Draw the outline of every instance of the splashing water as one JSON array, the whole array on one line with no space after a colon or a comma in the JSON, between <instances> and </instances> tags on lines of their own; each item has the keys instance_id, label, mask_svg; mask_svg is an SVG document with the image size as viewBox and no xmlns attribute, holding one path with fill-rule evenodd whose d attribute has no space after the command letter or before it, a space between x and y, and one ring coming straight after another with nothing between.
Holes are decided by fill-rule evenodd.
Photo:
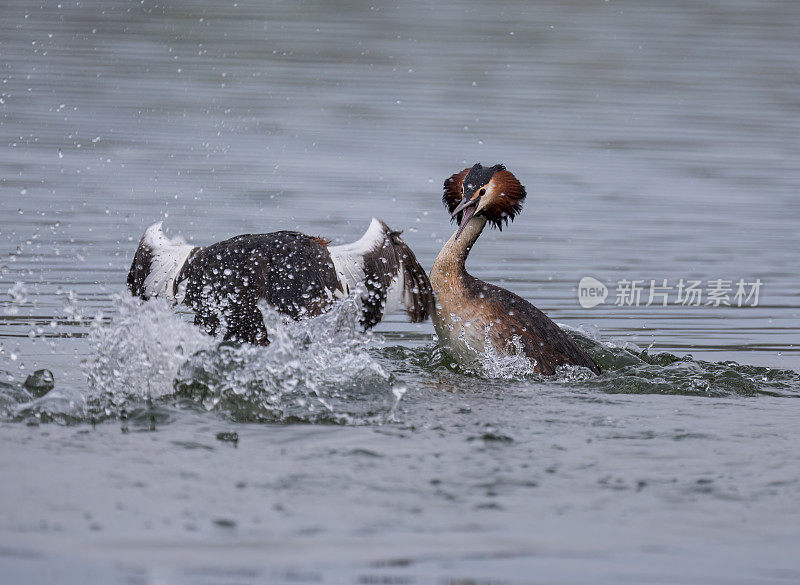
<instances>
[{"instance_id":1,"label":"splashing water","mask_svg":"<svg viewBox=\"0 0 800 585\"><path fill-rule=\"evenodd\" d=\"M533 373L532 364L521 356L521 347L515 344L517 355L504 355L490 348L476 361L474 370L456 364L440 344L421 348L383 347L381 338L364 332L359 322L361 313L357 298L347 298L324 315L295 323L267 307L261 307L271 344L267 347L219 342L186 321L162 300L144 302L125 294L113 298L115 310L111 319L95 318L89 332L91 355L84 365L90 390L67 387L50 377L47 384L20 383L11 372L0 372L0 420L70 424L119 416L147 425L172 419L170 411L177 404L218 413L236 421L372 424L391 421L406 390L390 372L415 372L425 378L444 375L457 385L464 374L525 384L520 388L539 388L541 384L559 384L579 392L716 396L800 396L800 372L743 365L732 362L711 363L665 353L652 354L626 341L602 341L598 331L566 330L602 368L603 374L597 377L584 368L562 366L553 377Z\"/></svg>"},{"instance_id":2,"label":"splashing water","mask_svg":"<svg viewBox=\"0 0 800 585\"><path fill-rule=\"evenodd\" d=\"M484 376L494 379L505 379L509 380L525 378L535 374L535 360L530 359L525 356L522 342L519 336L513 335L506 343L506 351L500 352L494 347L490 337L490 329L488 325L485 330L484 351L478 353L478 362L482 369Z\"/></svg>"},{"instance_id":3,"label":"splashing water","mask_svg":"<svg viewBox=\"0 0 800 585\"><path fill-rule=\"evenodd\" d=\"M69 290L64 293L64 300L62 304L62 312L68 320L75 321L83 321L83 313L79 305L77 293L73 290Z\"/></svg>"},{"instance_id":4,"label":"splashing water","mask_svg":"<svg viewBox=\"0 0 800 585\"><path fill-rule=\"evenodd\" d=\"M483 349L472 347L464 329L460 334L458 339L475 355L472 363L468 365L461 364L459 368L467 373L471 373L491 379L498 379L511 380L522 379L536 374L534 370L535 362L525 356L523 346L519 336L513 336L507 340L505 350L501 352L495 348L490 335L490 326L485 326Z\"/></svg>"},{"instance_id":5,"label":"splashing water","mask_svg":"<svg viewBox=\"0 0 800 585\"><path fill-rule=\"evenodd\" d=\"M41 422L56 422L62 424L72 424L85 420L88 414L88 407L86 398L82 392L76 388L67 387L53 389L43 396L20 404L13 409L11 413L13 419Z\"/></svg>"},{"instance_id":6,"label":"splashing water","mask_svg":"<svg viewBox=\"0 0 800 585\"><path fill-rule=\"evenodd\" d=\"M261 307L270 342L268 347L222 342L207 335L175 314L166 302L155 299L145 303L128 295L120 295L114 298L115 314L110 324L97 317L89 330L93 356L86 363L94 410L110 415L121 409L134 408L145 400L163 401L189 399L207 410L221 412L236 420L257 421L298 421L348 423L377 422L391 416L404 391L393 386L391 374L370 355L370 348L380 343L380 338L364 332L359 322L361 312L356 297L345 299L324 315L295 322L266 306Z\"/></svg>"},{"instance_id":7,"label":"splashing water","mask_svg":"<svg viewBox=\"0 0 800 585\"><path fill-rule=\"evenodd\" d=\"M101 316L96 317L90 327L89 334L91 357L85 364L90 387L93 393L92 402L101 406L108 414L132 401L161 398L173 394L173 381L180 366L196 352L214 346L214 340L175 314L165 300L155 299L145 302L126 294L113 296L114 315L110 324L104 323Z\"/></svg>"},{"instance_id":8,"label":"splashing water","mask_svg":"<svg viewBox=\"0 0 800 585\"><path fill-rule=\"evenodd\" d=\"M31 395L20 385L14 384L14 376L9 372L0 370L0 420L7 420L13 417L14 409L21 403L31 399Z\"/></svg>"},{"instance_id":9,"label":"splashing water","mask_svg":"<svg viewBox=\"0 0 800 585\"><path fill-rule=\"evenodd\" d=\"M581 345L600 367L603 373L599 377L586 368L574 366L560 366L552 377L533 373L526 361L522 363L514 356L500 356L490 350L477 360L474 369L456 363L441 344L416 349L397 346L384 349L383 353L393 362L404 364L402 369L425 375L448 376L450 383L458 383L450 376L465 374L476 375L484 378L523 382L530 381L540 384L559 384L581 392L644 394L671 394L714 397L766 395L775 396L800 397L800 372L740 364L733 362L710 362L694 359L691 355L679 356L664 352L652 354L625 340L603 341L596 326L588 330L563 327L576 342Z\"/></svg>"},{"instance_id":10,"label":"splashing water","mask_svg":"<svg viewBox=\"0 0 800 585\"><path fill-rule=\"evenodd\" d=\"M364 332L360 322L361 311L358 297L352 296L335 305L328 313L300 321L292 321L264 304L260 306L271 344L265 347L224 343L196 354L179 371L175 386L177 394L200 402L206 409L225 412L238 421L296 421L346 423L380 422L390 417L405 390L394 385L391 374L374 359L369 350L382 342L374 334Z\"/></svg>"},{"instance_id":11,"label":"splashing water","mask_svg":"<svg viewBox=\"0 0 800 585\"><path fill-rule=\"evenodd\" d=\"M4 314L10 316L17 315L21 306L26 303L28 296L28 292L23 282L16 282L13 286L8 289L7 293L10 299L10 303L4 308Z\"/></svg>"}]
</instances>

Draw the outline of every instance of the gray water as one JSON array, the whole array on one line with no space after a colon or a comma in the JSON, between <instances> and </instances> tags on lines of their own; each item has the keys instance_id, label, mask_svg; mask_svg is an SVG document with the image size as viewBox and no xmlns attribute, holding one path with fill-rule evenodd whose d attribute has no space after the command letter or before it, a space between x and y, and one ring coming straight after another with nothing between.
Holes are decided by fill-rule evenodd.
<instances>
[{"instance_id":1,"label":"gray water","mask_svg":"<svg viewBox=\"0 0 800 585\"><path fill-rule=\"evenodd\" d=\"M800 430L800 284L796 260L800 242L800 6L794 1L457 3L45 2L6 0L0 11L0 583L793 583L800 580ZM469 259L471 273L516 291L575 333L606 371L596 380L571 371L549 380L508 371L463 373L436 346L431 324L412 325L396 314L366 338L353 332L347 311L309 326L320 341L305 348L291 330L270 350L219 347L162 305L140 306L119 295L139 236L154 221L200 245L241 233L294 229L344 242L358 238L374 214L400 230L427 269L452 229L439 199L443 178L476 162L506 164L529 189L524 212L508 230L485 232ZM678 305L616 306L614 288L622 280L761 280L758 306ZM589 275L610 286L607 302L589 310L578 304L578 280ZM53 371L56 389L39 401L21 383L42 367Z\"/></svg>"}]
</instances>

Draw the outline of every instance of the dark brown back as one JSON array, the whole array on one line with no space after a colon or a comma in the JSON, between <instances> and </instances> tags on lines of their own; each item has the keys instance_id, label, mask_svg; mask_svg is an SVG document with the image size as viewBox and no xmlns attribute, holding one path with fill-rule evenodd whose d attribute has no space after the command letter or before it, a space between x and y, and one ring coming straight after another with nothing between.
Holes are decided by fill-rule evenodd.
<instances>
[{"instance_id":1,"label":"dark brown back","mask_svg":"<svg viewBox=\"0 0 800 585\"><path fill-rule=\"evenodd\" d=\"M586 352L565 332L540 310L524 299L505 289L467 275L466 283L471 299L480 299L494 324L490 332L507 341L515 335L519 337L526 356L535 360L541 373L548 375L555 373L555 369L561 365L575 365L588 368L597 374L601 373L600 368Z\"/></svg>"}]
</instances>

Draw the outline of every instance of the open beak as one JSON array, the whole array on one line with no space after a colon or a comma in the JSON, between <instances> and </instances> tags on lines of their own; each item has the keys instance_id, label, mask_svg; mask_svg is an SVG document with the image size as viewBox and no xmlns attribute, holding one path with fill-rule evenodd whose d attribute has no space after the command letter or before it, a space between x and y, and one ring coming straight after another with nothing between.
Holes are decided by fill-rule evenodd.
<instances>
[{"instance_id":1,"label":"open beak","mask_svg":"<svg viewBox=\"0 0 800 585\"><path fill-rule=\"evenodd\" d=\"M454 210L451 215L451 217L456 217L458 213L463 212L462 218L457 232L454 238L457 240L469 221L474 215L479 199L477 198L463 200Z\"/></svg>"}]
</instances>

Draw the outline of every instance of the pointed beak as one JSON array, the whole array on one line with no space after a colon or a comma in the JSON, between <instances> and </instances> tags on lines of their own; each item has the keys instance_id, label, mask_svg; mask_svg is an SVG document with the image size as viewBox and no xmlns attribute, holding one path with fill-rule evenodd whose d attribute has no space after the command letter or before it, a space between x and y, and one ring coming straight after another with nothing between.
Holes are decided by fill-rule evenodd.
<instances>
[{"instance_id":1,"label":"pointed beak","mask_svg":"<svg viewBox=\"0 0 800 585\"><path fill-rule=\"evenodd\" d=\"M469 221L474 215L479 199L476 198L472 199L465 199L455 208L450 217L456 217L458 213L463 212L462 218L457 232L454 238L457 240Z\"/></svg>"},{"instance_id":2,"label":"pointed beak","mask_svg":"<svg viewBox=\"0 0 800 585\"><path fill-rule=\"evenodd\" d=\"M473 204L477 204L477 199L470 199L464 198L459 205L455 208L451 214L451 217L455 217L456 215L467 207Z\"/></svg>"}]
</instances>

